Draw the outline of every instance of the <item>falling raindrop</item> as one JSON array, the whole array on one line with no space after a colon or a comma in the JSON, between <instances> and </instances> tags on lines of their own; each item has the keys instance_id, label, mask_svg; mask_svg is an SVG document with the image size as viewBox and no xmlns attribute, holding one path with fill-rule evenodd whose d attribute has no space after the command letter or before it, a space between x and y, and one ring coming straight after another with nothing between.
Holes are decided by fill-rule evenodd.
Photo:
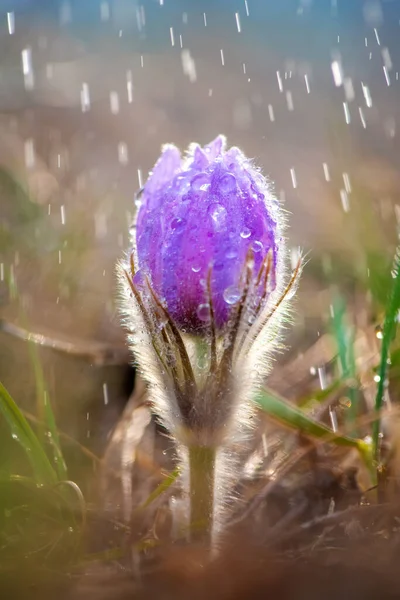
<instances>
[{"instance_id":1,"label":"falling raindrop","mask_svg":"<svg viewBox=\"0 0 400 600\"><path fill-rule=\"evenodd\" d=\"M290 171L291 178L293 187L294 189L297 188L297 180L295 170L294 168L291 168Z\"/></svg>"},{"instance_id":2,"label":"falling raindrop","mask_svg":"<svg viewBox=\"0 0 400 600\"><path fill-rule=\"evenodd\" d=\"M132 103L133 101L133 90L132 73L131 71L127 71L126 77L127 83L127 89L128 103Z\"/></svg>"},{"instance_id":3,"label":"falling raindrop","mask_svg":"<svg viewBox=\"0 0 400 600\"><path fill-rule=\"evenodd\" d=\"M104 382L103 385L103 391L104 405L108 405L109 401L108 390L108 386L106 382Z\"/></svg>"},{"instance_id":4,"label":"falling raindrop","mask_svg":"<svg viewBox=\"0 0 400 600\"><path fill-rule=\"evenodd\" d=\"M349 102L353 101L355 97L355 95L353 83L351 78L347 77L346 77L343 82L344 92L346 100Z\"/></svg>"},{"instance_id":5,"label":"falling raindrop","mask_svg":"<svg viewBox=\"0 0 400 600\"><path fill-rule=\"evenodd\" d=\"M350 124L351 119L350 114L349 108L347 102L343 102L343 106L345 118L346 124Z\"/></svg>"},{"instance_id":6,"label":"falling raindrop","mask_svg":"<svg viewBox=\"0 0 400 600\"><path fill-rule=\"evenodd\" d=\"M191 55L190 51L188 49L184 49L181 53L181 58L183 71L185 75L189 78L190 82L193 83L197 80L197 76L195 62Z\"/></svg>"},{"instance_id":7,"label":"falling raindrop","mask_svg":"<svg viewBox=\"0 0 400 600\"><path fill-rule=\"evenodd\" d=\"M289 111L293 111L294 109L292 93L290 91L286 91L286 96L287 106Z\"/></svg>"},{"instance_id":8,"label":"falling raindrop","mask_svg":"<svg viewBox=\"0 0 400 600\"><path fill-rule=\"evenodd\" d=\"M279 91L282 92L283 92L283 86L281 76L279 71L276 72L277 78Z\"/></svg>"},{"instance_id":9,"label":"falling raindrop","mask_svg":"<svg viewBox=\"0 0 400 600\"><path fill-rule=\"evenodd\" d=\"M10 35L14 34L15 30L15 16L14 12L7 12L7 21L8 31Z\"/></svg>"},{"instance_id":10,"label":"falling raindrop","mask_svg":"<svg viewBox=\"0 0 400 600\"><path fill-rule=\"evenodd\" d=\"M35 163L35 153L34 142L32 138L25 140L24 149L25 163L27 168L30 169L34 167Z\"/></svg>"},{"instance_id":11,"label":"falling raindrop","mask_svg":"<svg viewBox=\"0 0 400 600\"><path fill-rule=\"evenodd\" d=\"M235 16L236 24L238 32L240 33L241 31L241 27L239 13L237 12L236 11Z\"/></svg>"},{"instance_id":12,"label":"falling raindrop","mask_svg":"<svg viewBox=\"0 0 400 600\"><path fill-rule=\"evenodd\" d=\"M129 160L127 143L121 142L118 145L118 159L120 163L124 165L128 164Z\"/></svg>"},{"instance_id":13,"label":"falling raindrop","mask_svg":"<svg viewBox=\"0 0 400 600\"><path fill-rule=\"evenodd\" d=\"M348 173L346 173L344 172L342 176L343 176L344 186L345 184L345 190L347 193L351 193L351 186L350 179Z\"/></svg>"},{"instance_id":14,"label":"falling raindrop","mask_svg":"<svg viewBox=\"0 0 400 600\"><path fill-rule=\"evenodd\" d=\"M344 212L349 212L350 208L349 200L348 195L345 189L341 189L340 192L340 196Z\"/></svg>"},{"instance_id":15,"label":"falling raindrop","mask_svg":"<svg viewBox=\"0 0 400 600\"><path fill-rule=\"evenodd\" d=\"M270 103L268 106L269 117L272 123L275 119L273 107Z\"/></svg>"},{"instance_id":16,"label":"falling raindrop","mask_svg":"<svg viewBox=\"0 0 400 600\"><path fill-rule=\"evenodd\" d=\"M90 99L89 88L88 84L84 82L82 85L81 92L80 91L81 106L82 112L87 112L90 108Z\"/></svg>"},{"instance_id":17,"label":"falling raindrop","mask_svg":"<svg viewBox=\"0 0 400 600\"><path fill-rule=\"evenodd\" d=\"M119 113L120 108L119 97L118 93L115 91L111 91L110 94L110 107L111 113L115 115Z\"/></svg>"},{"instance_id":18,"label":"falling raindrop","mask_svg":"<svg viewBox=\"0 0 400 600\"><path fill-rule=\"evenodd\" d=\"M367 107L372 107L372 100L370 92L369 87L365 85L362 82L362 89L364 97L366 104Z\"/></svg>"},{"instance_id":19,"label":"falling raindrop","mask_svg":"<svg viewBox=\"0 0 400 600\"><path fill-rule=\"evenodd\" d=\"M72 20L72 11L71 6L69 2L66 1L61 3L60 10L60 23L63 25L70 23Z\"/></svg>"},{"instance_id":20,"label":"falling raindrop","mask_svg":"<svg viewBox=\"0 0 400 600\"><path fill-rule=\"evenodd\" d=\"M318 367L318 374L320 386L321 390L322 390L326 389L327 385L327 379L325 366L322 366Z\"/></svg>"},{"instance_id":21,"label":"falling raindrop","mask_svg":"<svg viewBox=\"0 0 400 600\"><path fill-rule=\"evenodd\" d=\"M386 82L389 87L390 85L390 79L388 71L386 67L387 66L383 66L383 69L385 77Z\"/></svg>"},{"instance_id":22,"label":"falling raindrop","mask_svg":"<svg viewBox=\"0 0 400 600\"><path fill-rule=\"evenodd\" d=\"M359 114L360 118L363 128L366 128L366 122L363 110L362 111L362 107L359 107Z\"/></svg>"},{"instance_id":23,"label":"falling raindrop","mask_svg":"<svg viewBox=\"0 0 400 600\"><path fill-rule=\"evenodd\" d=\"M34 85L34 77L32 63L32 52L31 48L24 48L21 53L23 76L24 74L24 84L26 89L29 90L33 89Z\"/></svg>"},{"instance_id":24,"label":"falling raindrop","mask_svg":"<svg viewBox=\"0 0 400 600\"><path fill-rule=\"evenodd\" d=\"M331 64L332 73L335 85L339 88L343 83L343 77L342 68L340 63L338 60L334 60Z\"/></svg>"}]
</instances>

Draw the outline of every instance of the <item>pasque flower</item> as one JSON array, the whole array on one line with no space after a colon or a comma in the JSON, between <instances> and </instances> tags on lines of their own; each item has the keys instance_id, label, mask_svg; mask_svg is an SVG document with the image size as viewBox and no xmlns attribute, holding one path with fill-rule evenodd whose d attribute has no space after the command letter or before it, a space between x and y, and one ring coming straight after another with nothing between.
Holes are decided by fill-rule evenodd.
<instances>
[{"instance_id":1,"label":"pasque flower","mask_svg":"<svg viewBox=\"0 0 400 600\"><path fill-rule=\"evenodd\" d=\"M236 304L241 295L240 279L250 250L254 258L253 281L270 253L270 289L274 288L281 238L278 206L265 180L237 147L224 151L225 139L220 136L205 148L193 144L186 159L182 160L178 148L170 145L165 147L144 189L142 205L138 214L136 234L138 268L147 273L154 290L165 303L171 316L179 326L191 333L203 332L210 318L209 303L213 304L215 324L218 330L226 324L232 312L232 305ZM260 300L265 290L261 279L253 292L255 299ZM206 281L211 270L210 290L207 290Z\"/></svg>"},{"instance_id":2,"label":"pasque flower","mask_svg":"<svg viewBox=\"0 0 400 600\"><path fill-rule=\"evenodd\" d=\"M148 383L149 395L156 412L176 440L183 462L188 462L191 482L192 515L217 518L220 502L203 490L214 490L214 478L218 472L218 493L221 500L227 480L227 461L234 461L232 446L238 447L248 434L253 415L252 399L271 368L270 354L279 344L281 325L300 270L299 264L290 278L286 276L286 253L283 233L285 222L284 214L265 177L237 147L225 150L225 138L220 136L207 146L191 145L184 160L176 146L166 145L142 191L140 208L137 215L131 249L126 260L119 265L123 311L131 345L138 365ZM202 467L206 475L198 476Z\"/></svg>"}]
</instances>

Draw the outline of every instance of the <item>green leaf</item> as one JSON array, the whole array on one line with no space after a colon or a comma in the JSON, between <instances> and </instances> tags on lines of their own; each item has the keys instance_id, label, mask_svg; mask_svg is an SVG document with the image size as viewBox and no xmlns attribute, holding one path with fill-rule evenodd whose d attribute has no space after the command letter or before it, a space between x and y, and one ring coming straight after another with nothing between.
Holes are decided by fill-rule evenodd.
<instances>
[{"instance_id":1,"label":"green leaf","mask_svg":"<svg viewBox=\"0 0 400 600\"><path fill-rule=\"evenodd\" d=\"M57 482L57 476L46 454L37 437L18 407L4 386L0 382L0 413L5 419L9 427L11 435L15 441L19 443L24 450L30 463L37 483L46 484L53 484Z\"/></svg>"},{"instance_id":2,"label":"green leaf","mask_svg":"<svg viewBox=\"0 0 400 600\"><path fill-rule=\"evenodd\" d=\"M373 482L376 475L372 460L371 450L368 444L362 440L351 438L332 431L331 429L307 416L304 412L295 406L291 405L287 401L270 391L261 391L255 398L255 402L272 418L284 425L314 438L340 446L354 448L358 450L371 475Z\"/></svg>"},{"instance_id":3,"label":"green leaf","mask_svg":"<svg viewBox=\"0 0 400 600\"><path fill-rule=\"evenodd\" d=\"M357 379L356 365L354 349L354 330L347 325L346 320L346 307L344 299L339 296L334 300L333 309L332 327L338 350L338 360L340 367L342 378L356 383ZM353 427L352 435L357 435L355 425L359 410L358 404L359 398L358 390L353 384L348 386L348 394L350 401L350 409L345 413L346 421L351 423Z\"/></svg>"},{"instance_id":4,"label":"green leaf","mask_svg":"<svg viewBox=\"0 0 400 600\"><path fill-rule=\"evenodd\" d=\"M43 448L46 448L46 444L50 445L53 456L53 463L60 481L68 480L68 474L66 465L61 448L58 430L46 386L43 371L35 342L29 339L28 342L28 349L34 372L36 388L36 404L37 410L39 439ZM22 322L26 330L29 331L28 319L23 308L21 303L19 303L19 310ZM14 280L13 284L14 288L11 291L11 286L12 282L10 282L10 294L19 299L19 295L17 283Z\"/></svg>"},{"instance_id":5,"label":"green leaf","mask_svg":"<svg viewBox=\"0 0 400 600\"><path fill-rule=\"evenodd\" d=\"M359 449L359 440L344 436L334 432L326 426L316 421L307 415L301 410L277 395L270 392L263 391L258 394L255 399L256 403L271 417L275 419L284 425L296 430L299 430L308 435L316 438L325 440L337 445L351 447Z\"/></svg>"},{"instance_id":6,"label":"green leaf","mask_svg":"<svg viewBox=\"0 0 400 600\"><path fill-rule=\"evenodd\" d=\"M62 453L58 430L56 424L54 415L47 390L46 389L42 367L40 361L35 343L31 340L27 342L35 376L36 390L37 413L39 420L39 425L40 439L43 446L47 441L51 448L53 456L53 464L60 480L68 480L68 476L67 467Z\"/></svg>"},{"instance_id":7,"label":"green leaf","mask_svg":"<svg viewBox=\"0 0 400 600\"><path fill-rule=\"evenodd\" d=\"M336 379L333 383L326 387L326 388L314 391L304 396L297 401L297 406L306 412L315 402L321 403L328 399L334 392L336 392L342 388L345 388L345 382L340 379Z\"/></svg>"},{"instance_id":8,"label":"green leaf","mask_svg":"<svg viewBox=\"0 0 400 600\"><path fill-rule=\"evenodd\" d=\"M141 505L138 507L138 511L146 508L163 493L168 490L170 486L174 483L179 475L180 471L178 467L167 475L163 480Z\"/></svg>"},{"instance_id":9,"label":"green leaf","mask_svg":"<svg viewBox=\"0 0 400 600\"><path fill-rule=\"evenodd\" d=\"M387 373L390 348L396 329L396 318L400 308L400 248L397 248L394 264L394 278L389 298L387 302L384 322L382 334L382 340L380 361L378 373L379 377L378 387L375 402L375 410L377 417L373 424L373 439L374 457L378 461L379 449L380 419L379 415L383 402L386 377Z\"/></svg>"}]
</instances>

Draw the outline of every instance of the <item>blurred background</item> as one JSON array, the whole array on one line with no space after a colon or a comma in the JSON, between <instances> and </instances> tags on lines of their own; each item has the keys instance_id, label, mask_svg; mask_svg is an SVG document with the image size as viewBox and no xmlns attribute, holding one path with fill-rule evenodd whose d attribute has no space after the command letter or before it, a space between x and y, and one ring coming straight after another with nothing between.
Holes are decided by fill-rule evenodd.
<instances>
[{"instance_id":1,"label":"blurred background","mask_svg":"<svg viewBox=\"0 0 400 600\"><path fill-rule=\"evenodd\" d=\"M266 172L290 215L289 239L294 263L300 246L309 255L300 291L294 327L288 339L290 350L279 359L282 365L316 343L327 327L334 288L346 297L359 325L366 325L371 314L370 297L379 292L379 277L392 260L398 233L400 177L399 102L400 2L395 0L0 0L0 379L26 413L35 413L37 382L27 342L31 339L38 349L47 388L61 431L101 456L109 435L134 388L134 378L116 308L115 262L127 248L136 195L166 141L184 148L194 140L204 145L223 132L231 145L238 145ZM295 382L276 371L269 384L289 398ZM5 429L0 442L1 461L4 466L11 448ZM74 476L83 478L80 458L71 463Z\"/></svg>"}]
</instances>

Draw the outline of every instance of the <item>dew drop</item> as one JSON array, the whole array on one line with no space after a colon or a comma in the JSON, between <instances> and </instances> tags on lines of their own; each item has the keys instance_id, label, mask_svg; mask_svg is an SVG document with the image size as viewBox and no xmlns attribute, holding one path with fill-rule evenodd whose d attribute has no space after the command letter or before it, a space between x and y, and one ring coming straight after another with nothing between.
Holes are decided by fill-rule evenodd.
<instances>
[{"instance_id":1,"label":"dew drop","mask_svg":"<svg viewBox=\"0 0 400 600\"><path fill-rule=\"evenodd\" d=\"M211 217L213 220L215 225L220 227L225 220L227 213L226 208L220 204L216 203L216 204L211 205L209 210Z\"/></svg>"},{"instance_id":2,"label":"dew drop","mask_svg":"<svg viewBox=\"0 0 400 600\"><path fill-rule=\"evenodd\" d=\"M201 266L197 265L193 265L191 269L194 273L196 273L200 272L201 268Z\"/></svg>"},{"instance_id":3,"label":"dew drop","mask_svg":"<svg viewBox=\"0 0 400 600\"><path fill-rule=\"evenodd\" d=\"M218 183L218 187L220 192L224 193L227 193L235 190L236 188L236 179L234 175L229 173L228 173L222 177Z\"/></svg>"},{"instance_id":4,"label":"dew drop","mask_svg":"<svg viewBox=\"0 0 400 600\"><path fill-rule=\"evenodd\" d=\"M237 257L237 252L235 248L228 248L228 249L225 254L226 258L228 259L232 259Z\"/></svg>"},{"instance_id":5,"label":"dew drop","mask_svg":"<svg viewBox=\"0 0 400 600\"><path fill-rule=\"evenodd\" d=\"M224 300L227 304L232 305L236 303L240 300L241 296L241 293L239 289L235 286L230 286L224 290L223 295Z\"/></svg>"},{"instance_id":6,"label":"dew drop","mask_svg":"<svg viewBox=\"0 0 400 600\"><path fill-rule=\"evenodd\" d=\"M201 173L197 175L196 175L191 182L191 187L194 191L205 190L209 187L209 178L206 173Z\"/></svg>"},{"instance_id":7,"label":"dew drop","mask_svg":"<svg viewBox=\"0 0 400 600\"><path fill-rule=\"evenodd\" d=\"M200 304L197 309L197 315L200 320L206 322L210 320L210 307L209 303L204 303L206 304Z\"/></svg>"},{"instance_id":8,"label":"dew drop","mask_svg":"<svg viewBox=\"0 0 400 600\"><path fill-rule=\"evenodd\" d=\"M132 280L134 285L137 287L139 287L143 286L144 282L143 272L140 270L138 270L135 274Z\"/></svg>"},{"instance_id":9,"label":"dew drop","mask_svg":"<svg viewBox=\"0 0 400 600\"><path fill-rule=\"evenodd\" d=\"M251 234L251 230L248 228L244 228L240 234L240 237L244 239L245 239L249 238Z\"/></svg>"},{"instance_id":10,"label":"dew drop","mask_svg":"<svg viewBox=\"0 0 400 600\"><path fill-rule=\"evenodd\" d=\"M186 220L184 219L178 218L174 218L171 223L171 228L176 231L178 230L178 231L182 229L186 223Z\"/></svg>"},{"instance_id":11,"label":"dew drop","mask_svg":"<svg viewBox=\"0 0 400 600\"><path fill-rule=\"evenodd\" d=\"M180 193L184 193L188 191L190 187L190 182L185 175L179 175L175 178L174 185L175 189L179 190Z\"/></svg>"},{"instance_id":12,"label":"dew drop","mask_svg":"<svg viewBox=\"0 0 400 600\"><path fill-rule=\"evenodd\" d=\"M259 241L256 240L252 245L252 248L255 253L257 253L263 250L263 244Z\"/></svg>"},{"instance_id":13,"label":"dew drop","mask_svg":"<svg viewBox=\"0 0 400 600\"><path fill-rule=\"evenodd\" d=\"M213 268L214 271L220 271L224 269L225 263L222 261L218 261L214 263Z\"/></svg>"}]
</instances>

